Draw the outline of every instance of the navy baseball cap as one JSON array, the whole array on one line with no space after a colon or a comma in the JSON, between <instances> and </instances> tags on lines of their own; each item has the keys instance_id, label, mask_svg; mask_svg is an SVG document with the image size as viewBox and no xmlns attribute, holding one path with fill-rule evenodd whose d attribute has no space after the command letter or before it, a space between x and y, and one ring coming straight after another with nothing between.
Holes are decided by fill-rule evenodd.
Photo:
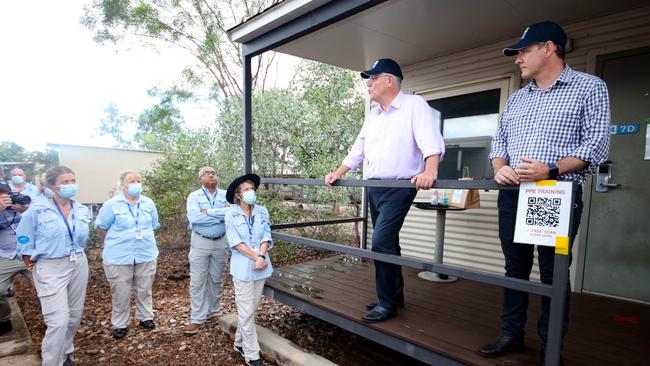
<instances>
[{"instance_id":1,"label":"navy baseball cap","mask_svg":"<svg viewBox=\"0 0 650 366\"><path fill-rule=\"evenodd\" d=\"M557 24L550 21L543 21L545 22L536 23L529 26L525 29L519 41L513 45L503 49L503 54L506 56L513 56L518 54L518 51L532 44L550 41L557 45L564 46L567 41L567 36L563 29Z\"/></svg>"},{"instance_id":2,"label":"navy baseball cap","mask_svg":"<svg viewBox=\"0 0 650 366\"><path fill-rule=\"evenodd\" d=\"M400 67L398 63L391 59L385 58L383 59L378 59L373 65L371 69L363 71L360 74L363 79L367 79L374 75L377 75L383 73L391 74L403 79L403 75Z\"/></svg>"}]
</instances>

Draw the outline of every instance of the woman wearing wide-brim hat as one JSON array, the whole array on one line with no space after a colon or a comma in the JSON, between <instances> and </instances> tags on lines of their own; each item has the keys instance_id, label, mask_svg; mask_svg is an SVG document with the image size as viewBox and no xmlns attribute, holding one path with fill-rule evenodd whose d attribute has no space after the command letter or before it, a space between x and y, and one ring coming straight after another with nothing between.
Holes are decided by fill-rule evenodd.
<instances>
[{"instance_id":1,"label":"woman wearing wide-brim hat","mask_svg":"<svg viewBox=\"0 0 650 366\"><path fill-rule=\"evenodd\" d=\"M272 247L272 241L268 209L256 203L256 191L260 183L260 177L254 174L247 174L235 179L227 189L226 198L228 202L234 205L225 215L227 241L232 252L230 264L230 272L232 276L235 290L235 300L237 309L238 323L234 345L235 349L244 356L246 364L258 366L265 364L260 357L255 321L255 313L260 301L265 280L272 275L272 265L267 253Z\"/></svg>"}]
</instances>

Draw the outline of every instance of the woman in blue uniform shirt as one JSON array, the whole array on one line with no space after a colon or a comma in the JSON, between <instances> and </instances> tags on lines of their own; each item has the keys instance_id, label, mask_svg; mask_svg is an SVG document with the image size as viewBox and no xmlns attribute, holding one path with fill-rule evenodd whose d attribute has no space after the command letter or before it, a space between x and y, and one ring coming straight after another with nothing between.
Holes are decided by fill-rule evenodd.
<instances>
[{"instance_id":1,"label":"woman in blue uniform shirt","mask_svg":"<svg viewBox=\"0 0 650 366\"><path fill-rule=\"evenodd\" d=\"M90 213L87 207L77 203L72 199L78 191L74 172L67 167L57 166L46 171L44 192L46 199L34 200L29 209L22 215L22 219L16 230L18 249L27 267L33 274L34 283L40 302L45 323L47 327L41 348L42 365L47 366L74 365L74 337L81 320L83 310L88 278L88 265L84 250L89 233Z\"/></svg>"},{"instance_id":2,"label":"woman in blue uniform shirt","mask_svg":"<svg viewBox=\"0 0 650 366\"><path fill-rule=\"evenodd\" d=\"M229 246L232 252L230 264L230 272L234 283L238 322L234 345L235 349L244 356L246 364L259 366L264 364L259 354L260 349L257 337L255 321L255 313L260 301L265 280L272 275L272 265L267 253L272 247L272 242L269 215L268 211L265 207L255 204L256 200L255 191L260 183L260 177L254 174L248 174L235 179L229 186L226 195L227 202L235 205L225 215L226 234Z\"/></svg>"},{"instance_id":3,"label":"woman in blue uniform shirt","mask_svg":"<svg viewBox=\"0 0 650 366\"><path fill-rule=\"evenodd\" d=\"M111 319L114 339L122 339L126 334L129 321L131 290L135 287L136 303L136 317L140 322L140 326L146 330L155 329L152 299L152 286L156 271L156 261L159 254L153 230L160 228L156 206L151 199L142 195L142 179L138 173L131 171L120 174L119 194L103 204L95 221L99 236L104 240L103 258L105 274L111 287L112 299L112 312Z\"/></svg>"}]
</instances>

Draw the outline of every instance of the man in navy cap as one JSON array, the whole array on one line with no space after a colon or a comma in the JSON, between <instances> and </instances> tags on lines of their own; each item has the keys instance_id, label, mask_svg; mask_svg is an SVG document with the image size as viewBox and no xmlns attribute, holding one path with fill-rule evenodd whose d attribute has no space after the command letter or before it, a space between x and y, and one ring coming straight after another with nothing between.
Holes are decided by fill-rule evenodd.
<instances>
[{"instance_id":1,"label":"man in navy cap","mask_svg":"<svg viewBox=\"0 0 650 366\"><path fill-rule=\"evenodd\" d=\"M372 250L380 253L400 255L399 232L418 189L430 189L438 176L438 165L444 154L445 149L443 140L435 122L431 108L422 97L415 95L406 95L401 91L402 73L399 65L393 59L378 59L371 69L361 72L361 77L365 79L370 99L378 104L367 115L362 129L344 161L338 169L326 176L325 183L329 186L350 170L356 170L366 158L367 162L364 176L368 179L384 179L388 180L409 179L416 188L402 188L372 187L368 189L370 210L373 223ZM369 322L383 321L397 314L397 307L404 307L403 281L401 266L389 263L375 261L377 301L372 301L366 305L368 312L363 316L363 320Z\"/></svg>"},{"instance_id":2,"label":"man in navy cap","mask_svg":"<svg viewBox=\"0 0 650 366\"><path fill-rule=\"evenodd\" d=\"M530 79L530 83L511 95L501 116L497 131L492 141L492 148L489 156L494 172L494 180L501 185L518 185L522 182L553 180L575 181L580 184L575 199L571 237L571 244L576 235L582 212L582 184L607 157L610 141L609 131L610 115L608 92L605 83L595 76L575 71L564 62L567 36L561 27L553 22L546 21L531 25L525 29L519 42L502 50L505 56L516 56L515 63L519 66L522 79ZM506 276L528 280L532 269L534 246L513 241L519 190L500 190L498 199L499 219L499 235L505 259ZM528 293L505 288L504 301L501 317L502 323L500 334L494 343L482 347L479 352L483 357L495 357L511 352L520 352L524 350L524 330L527 317ZM541 281L546 284L552 284L555 247L537 246ZM542 306L538 326L542 355L545 351L548 328L550 301L549 297L542 297ZM563 334L567 332L569 287L567 287L567 302L564 315Z\"/></svg>"}]
</instances>

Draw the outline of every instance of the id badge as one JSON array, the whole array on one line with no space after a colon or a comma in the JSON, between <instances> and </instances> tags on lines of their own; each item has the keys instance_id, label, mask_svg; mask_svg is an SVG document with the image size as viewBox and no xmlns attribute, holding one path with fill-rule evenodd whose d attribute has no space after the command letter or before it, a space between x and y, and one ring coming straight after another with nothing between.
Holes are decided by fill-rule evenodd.
<instances>
[{"instance_id":1,"label":"id badge","mask_svg":"<svg viewBox=\"0 0 650 366\"><path fill-rule=\"evenodd\" d=\"M143 234L141 230L136 230L135 233L135 239L138 240L142 240L143 238Z\"/></svg>"},{"instance_id":2,"label":"id badge","mask_svg":"<svg viewBox=\"0 0 650 366\"><path fill-rule=\"evenodd\" d=\"M69 260L72 262L76 262L77 258L76 252L73 250L72 249L70 253Z\"/></svg>"}]
</instances>

